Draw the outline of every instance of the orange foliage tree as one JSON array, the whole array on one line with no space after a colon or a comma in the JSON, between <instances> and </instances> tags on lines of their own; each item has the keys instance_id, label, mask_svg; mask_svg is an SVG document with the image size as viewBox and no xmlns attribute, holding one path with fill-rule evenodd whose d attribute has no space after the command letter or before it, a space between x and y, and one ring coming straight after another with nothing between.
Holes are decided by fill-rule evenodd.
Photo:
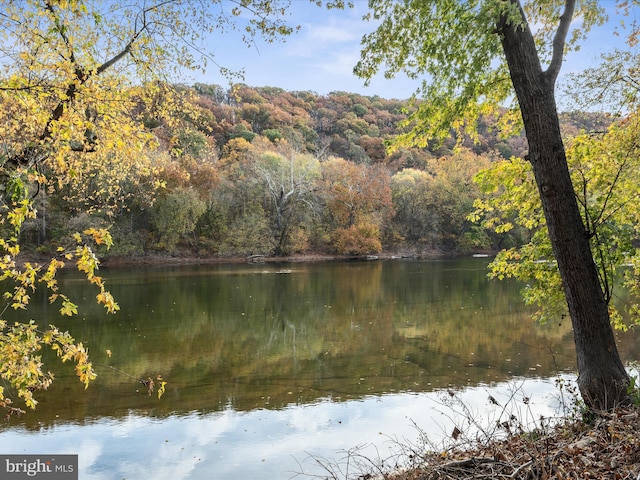
<instances>
[{"instance_id":1,"label":"orange foliage tree","mask_svg":"<svg viewBox=\"0 0 640 480\"><path fill-rule=\"evenodd\" d=\"M378 165L369 166L364 164L358 164L334 157L321 164L322 171L319 186L324 203L328 227L330 231L331 243L337 252L343 254L359 254L376 253L382 250L381 237L381 227L393 214L393 210L389 171Z\"/></svg>"}]
</instances>

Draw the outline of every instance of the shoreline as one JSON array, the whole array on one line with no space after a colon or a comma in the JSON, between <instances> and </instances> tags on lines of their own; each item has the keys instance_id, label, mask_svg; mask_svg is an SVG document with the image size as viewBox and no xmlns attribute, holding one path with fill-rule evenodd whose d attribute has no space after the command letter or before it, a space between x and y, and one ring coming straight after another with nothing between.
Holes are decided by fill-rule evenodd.
<instances>
[{"instance_id":1,"label":"shoreline","mask_svg":"<svg viewBox=\"0 0 640 480\"><path fill-rule=\"evenodd\" d=\"M100 266L107 268L125 267L129 266L192 265L239 264L243 263L254 264L301 263L343 262L369 261L399 259L426 260L431 260L461 258L474 255L485 256L491 256L495 253L482 252L478 253L447 253L439 251L411 253L404 252L363 255L311 254L285 256L276 256L256 255L227 257L215 256L177 255L162 254L154 255L146 255L134 257L128 256L108 256L100 259Z\"/></svg>"},{"instance_id":2,"label":"shoreline","mask_svg":"<svg viewBox=\"0 0 640 480\"><path fill-rule=\"evenodd\" d=\"M170 254L166 253L133 255L101 255L97 253L100 268L119 268L134 267L208 265L241 264L264 264L346 262L354 262L384 260L440 260L466 258L472 257L481 258L494 257L498 252L489 250L481 250L465 252L449 252L441 250L434 250L386 252L367 255L344 255L319 253L299 254L288 256L251 255L245 256L220 256L214 255L200 256L187 251ZM56 255L50 256L42 253L22 252L16 260L16 264L21 267L28 263L43 266L48 264ZM75 269L75 262L71 260L66 260L63 269Z\"/></svg>"}]
</instances>

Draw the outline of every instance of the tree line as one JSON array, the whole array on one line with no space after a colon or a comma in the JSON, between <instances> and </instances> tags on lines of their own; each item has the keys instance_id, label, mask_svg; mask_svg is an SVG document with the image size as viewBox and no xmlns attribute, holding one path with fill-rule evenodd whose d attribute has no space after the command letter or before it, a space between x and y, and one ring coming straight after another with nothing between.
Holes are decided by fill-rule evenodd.
<instances>
[{"instance_id":1,"label":"tree line","mask_svg":"<svg viewBox=\"0 0 640 480\"><path fill-rule=\"evenodd\" d=\"M480 249L495 249L523 244L529 235L524 228L498 233L468 219L481 192L473 177L499 159L523 155L527 147L522 133L502 140L497 133L496 118L485 118L477 136L453 133L443 141L422 148L412 147L390 152L387 146L402 130L411 106L409 102L342 92L321 95L311 92L290 92L271 87L253 88L242 84L226 89L217 85L178 85L158 84L151 87L151 100L138 95L121 124L140 121L145 137L139 146L122 144L104 167L104 158L84 146L68 154L83 157L63 188L40 191L35 198L37 208L44 214L26 221L21 233L23 249L51 254L75 232L98 226L110 229L114 246L101 255L123 256L160 255L221 256L362 255L386 252L409 254L458 254ZM567 134L605 129L612 120L603 115L573 112L564 116ZM95 130L70 141L78 142L103 134ZM87 169L86 157L97 157L94 165Z\"/></svg>"},{"instance_id":2,"label":"tree line","mask_svg":"<svg viewBox=\"0 0 640 480\"><path fill-rule=\"evenodd\" d=\"M97 302L113 313L119 309L100 277L93 244L122 256L186 251L200 255L292 254L318 251L355 254L390 249L461 251L471 248L507 247L491 268L498 278L514 276L528 283L525 299L544 303L547 298L570 316L574 330L581 396L589 407L608 409L630 401L630 380L617 351L610 322L619 323L610 305L621 268L628 264L627 285L634 294L640 279L637 246L637 103L637 23L624 33L629 48L603 56L602 65L572 82L577 94L625 113L625 120L573 137L557 110L557 80L565 56L576 50L591 28L604 22L609 11L597 2L507 0L408 2L370 0L364 20L377 20L362 40L361 57L353 72L367 82L378 74L393 76L400 73L423 79L420 91L407 103L340 93L320 97L308 92L289 93L240 85L228 91L212 86L176 87L165 80L173 74L206 67L212 58L211 38L237 28L248 46L260 37L268 43L288 36L297 28L287 23L288 0L247 0L227 8L226 2L212 1L207 8L190 0L170 0L122 3L87 0L2 1L0 53L3 59L0 77L0 271L5 282L4 311L27 308L32 290L45 287L62 315L74 315L78 308L56 282L56 271L72 262L97 289ZM28 407L35 407L34 391L48 387L53 378L43 370L39 351L45 344L74 365L85 386L96 376L83 344L55 327L41 330L32 322L9 322L0 318L1 375ZM24 261L27 250L46 254L44 264ZM349 2L312 0L319 7L348 8ZM492 134L495 124L501 133L526 132L510 141ZM632 12L631 3L620 0L615 6L622 16ZM10 397L0 388L0 405L12 410ZM563 290L564 297L548 295L551 286ZM479 165L488 166L488 173L475 174ZM574 119L592 118L578 113Z\"/></svg>"}]
</instances>

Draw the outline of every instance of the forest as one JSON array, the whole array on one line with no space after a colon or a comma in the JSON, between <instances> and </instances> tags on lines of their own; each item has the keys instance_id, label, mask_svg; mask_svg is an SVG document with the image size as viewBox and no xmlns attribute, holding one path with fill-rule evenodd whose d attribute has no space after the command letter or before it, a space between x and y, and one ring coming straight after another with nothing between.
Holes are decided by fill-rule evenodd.
<instances>
[{"instance_id":1,"label":"forest","mask_svg":"<svg viewBox=\"0 0 640 480\"><path fill-rule=\"evenodd\" d=\"M325 94L244 85L242 76L215 62L213 38L236 28L247 47L259 38L268 43L286 38L300 27L287 23L288 1L244 0L228 10L226 2L211 2L211 8L194 8L189 0L114 3L77 0L3 2L0 101L0 277L6 281L5 309L27 309L33 292L42 287L65 316L79 311L55 279L59 268L75 266L97 290L96 300L112 314L120 308L97 271L104 258L252 258L325 255L452 255L489 250L497 252L488 275L521 280L525 302L540 307L539 320L570 317L574 331L581 396L590 407L609 409L628 400L631 381L617 353L612 326L623 329L640 322L639 190L640 158L636 45L640 36L636 23L625 36L628 49L611 51L597 67L572 75L562 91L557 78L565 56L575 52L591 28L608 20L607 11L596 2L483 1L469 9L468 2L418 2L370 1L366 19L383 21L361 39L360 59L352 72L366 83L379 74L423 79L411 100L384 99L341 92ZM0 318L1 375L30 409L35 407L34 391L48 388L54 378L43 370L39 350L46 344L64 361L71 360L86 387L95 375L85 346L54 326L40 332L35 322L13 323ZM214 63L230 87L184 83L184 72L204 71ZM620 313L614 301L617 287L626 288L631 299ZM558 113L560 96L574 98L575 113ZM350 2L315 0L316 7L348 9ZM617 7L624 16L634 12L630 2L619 1ZM0 404L13 412L10 400L0 387ZM573 18L582 22L569 36ZM597 115L590 107L616 113Z\"/></svg>"},{"instance_id":2,"label":"forest","mask_svg":"<svg viewBox=\"0 0 640 480\"><path fill-rule=\"evenodd\" d=\"M424 147L388 149L395 137L410 127L406 123L413 106L410 102L341 92L322 95L307 91L290 92L271 87L254 88L241 84L229 88L201 83L190 86L155 83L148 98L129 93L134 100L122 114L145 133L138 146L120 145L124 159L109 158L106 168L101 152L92 148L102 133L89 128L69 140L69 155L68 182L55 188L39 189L33 199L40 215L25 221L21 234L23 252L51 255L64 246L73 233L98 226L109 229L114 241L110 250L99 251L102 256L131 258L152 255L187 257L226 257L314 255L369 255L383 252L406 255L452 255L517 246L529 240L532 233L521 227L498 233L480 222L472 222L469 217L475 210L474 201L483 195L473 177L497 161L526 155L527 145L523 134L500 136L497 118L483 118L475 136L452 133L444 140ZM573 112L561 115L565 136L574 137L581 132L603 132L613 121L603 114ZM3 110L5 117L18 107L5 98ZM99 115L88 106L86 115Z\"/></svg>"}]
</instances>

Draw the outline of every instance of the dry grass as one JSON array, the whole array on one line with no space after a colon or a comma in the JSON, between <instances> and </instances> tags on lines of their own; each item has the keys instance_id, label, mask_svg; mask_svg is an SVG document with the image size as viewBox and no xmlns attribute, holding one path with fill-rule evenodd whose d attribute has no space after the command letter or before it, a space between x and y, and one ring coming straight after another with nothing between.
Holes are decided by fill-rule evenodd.
<instances>
[{"instance_id":1,"label":"dry grass","mask_svg":"<svg viewBox=\"0 0 640 480\"><path fill-rule=\"evenodd\" d=\"M454 425L446 438L436 445L421 431L416 445L397 441L397 455L383 460L367 457L358 447L346 452L341 462L331 462L321 458L312 458L326 473L312 477L325 480L472 480L490 479L537 480L583 480L587 479L612 480L640 480L640 406L622 408L612 412L594 412L585 410L572 383L559 379L557 383L561 408L557 418L551 419L534 416L529 400L516 386L502 405L490 395L487 402L494 413L482 418L464 403L457 392L451 391L443 393L441 404L451 415L447 415Z\"/></svg>"},{"instance_id":2,"label":"dry grass","mask_svg":"<svg viewBox=\"0 0 640 480\"><path fill-rule=\"evenodd\" d=\"M468 450L454 449L446 454L432 452L423 456L421 465L401 473L384 475L384 480L446 480L491 479L545 480L550 479L613 479L640 480L640 416L637 407L608 413L595 414L588 422L573 420L557 425L547 432L518 433L501 440L487 443Z\"/></svg>"}]
</instances>

